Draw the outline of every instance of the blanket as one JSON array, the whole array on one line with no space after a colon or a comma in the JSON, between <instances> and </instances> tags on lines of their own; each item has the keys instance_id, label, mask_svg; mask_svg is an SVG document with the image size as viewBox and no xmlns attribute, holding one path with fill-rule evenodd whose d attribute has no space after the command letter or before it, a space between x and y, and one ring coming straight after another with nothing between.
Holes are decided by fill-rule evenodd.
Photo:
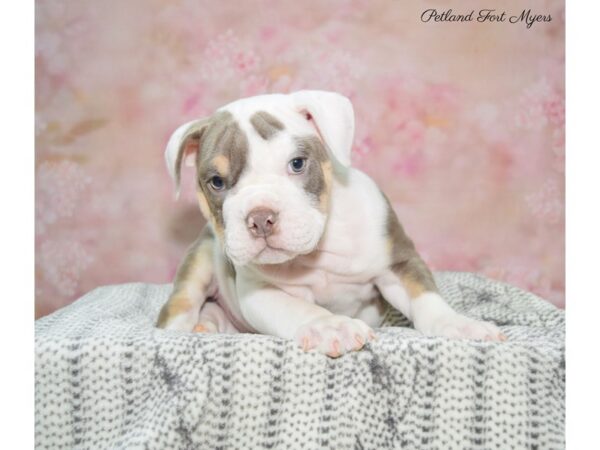
<instances>
[{"instance_id":1,"label":"blanket","mask_svg":"<svg viewBox=\"0 0 600 450\"><path fill-rule=\"evenodd\" d=\"M153 327L161 306L167 299L172 286L135 283L101 287L51 315L35 321L35 448L118 449L231 449L277 448L332 449L504 449L511 448L564 449L565 377L564 346L564 312L530 293L471 273L440 272L435 275L442 294L455 309L470 316L497 323L509 339L501 343L426 337L415 331L401 314L390 309L375 341L362 350L334 359L313 352L303 353L294 343L270 336L247 334L197 334L160 330Z\"/></svg>"}]
</instances>

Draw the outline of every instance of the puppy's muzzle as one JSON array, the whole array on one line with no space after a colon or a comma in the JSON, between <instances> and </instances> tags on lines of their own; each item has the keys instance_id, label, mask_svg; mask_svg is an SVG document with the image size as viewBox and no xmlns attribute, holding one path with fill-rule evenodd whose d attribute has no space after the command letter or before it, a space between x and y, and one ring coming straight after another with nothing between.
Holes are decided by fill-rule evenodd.
<instances>
[{"instance_id":1,"label":"puppy's muzzle","mask_svg":"<svg viewBox=\"0 0 600 450\"><path fill-rule=\"evenodd\" d=\"M256 208L251 211L246 218L246 223L251 234L255 237L265 238L274 233L278 217L279 214L270 209L260 208Z\"/></svg>"}]
</instances>

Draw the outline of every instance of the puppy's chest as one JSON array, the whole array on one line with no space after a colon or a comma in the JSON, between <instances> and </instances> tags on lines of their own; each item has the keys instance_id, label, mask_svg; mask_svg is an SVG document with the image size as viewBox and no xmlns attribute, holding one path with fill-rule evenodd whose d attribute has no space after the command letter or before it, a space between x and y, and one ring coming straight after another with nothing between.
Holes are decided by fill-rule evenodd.
<instances>
[{"instance_id":1,"label":"puppy's chest","mask_svg":"<svg viewBox=\"0 0 600 450\"><path fill-rule=\"evenodd\" d=\"M310 257L301 257L285 271L279 273L278 279L275 284L283 290L290 294L325 307L333 312L351 314L361 306L378 297L379 293L375 286L373 281L378 274L385 269L386 259L375 255L371 258L365 258L351 257L322 252Z\"/></svg>"},{"instance_id":2,"label":"puppy's chest","mask_svg":"<svg viewBox=\"0 0 600 450\"><path fill-rule=\"evenodd\" d=\"M362 305L372 300L378 296L378 292L370 276L359 277L355 276L346 277L319 269L312 269L300 280L280 280L277 284L281 289L294 296L325 307L335 313L351 314Z\"/></svg>"}]
</instances>

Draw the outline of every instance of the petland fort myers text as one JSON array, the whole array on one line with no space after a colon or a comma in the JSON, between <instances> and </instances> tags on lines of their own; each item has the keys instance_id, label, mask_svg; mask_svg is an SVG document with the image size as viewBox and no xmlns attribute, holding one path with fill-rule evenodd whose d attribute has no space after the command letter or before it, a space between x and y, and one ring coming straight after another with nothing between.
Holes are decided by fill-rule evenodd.
<instances>
[{"instance_id":1,"label":"petland fort myers text","mask_svg":"<svg viewBox=\"0 0 600 450\"><path fill-rule=\"evenodd\" d=\"M500 11L493 9L482 9L478 11L473 10L463 13L456 13L451 9L446 10L441 12L435 9L426 9L421 15L421 22L469 22L490 23L504 23L517 24L522 23L529 29L536 23L551 22L552 18L550 14L539 14L534 12L530 9L524 10L517 14L508 13L505 11Z\"/></svg>"}]
</instances>

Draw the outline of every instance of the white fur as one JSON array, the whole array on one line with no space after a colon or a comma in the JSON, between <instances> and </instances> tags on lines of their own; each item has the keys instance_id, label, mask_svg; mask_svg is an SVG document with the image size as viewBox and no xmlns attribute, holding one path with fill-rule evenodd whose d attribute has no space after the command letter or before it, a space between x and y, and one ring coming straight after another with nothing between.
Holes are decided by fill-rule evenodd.
<instances>
[{"instance_id":1,"label":"white fur","mask_svg":"<svg viewBox=\"0 0 600 450\"><path fill-rule=\"evenodd\" d=\"M254 166L259 164L254 160L260 152L256 152L252 156L247 172L240 180L234 190L228 196L223 206L223 215L226 226L225 235L225 251L236 265L245 265L252 261L259 264L280 264L300 254L310 253L316 246L324 229L326 216L318 210L312 199L294 181L287 173L286 168L291 155L278 155L272 159L279 163L273 168L265 167L255 170ZM266 239L256 239L248 231L246 217L254 208L267 208L277 212L278 218L276 226L278 231Z\"/></svg>"},{"instance_id":2,"label":"white fur","mask_svg":"<svg viewBox=\"0 0 600 450\"><path fill-rule=\"evenodd\" d=\"M350 167L350 152L354 130L354 116L349 100L337 94L318 91L303 91L290 95L274 94L239 100L222 108L230 112L248 137L249 151L247 166L238 182L227 195L223 208L225 230L223 247L215 246L214 263L220 303L239 330L254 331L294 340L306 350L313 349L334 356L359 348L374 336L370 328L380 325L384 309L378 293L413 321L416 329L427 334L484 339L499 339L500 332L495 326L458 315L437 293L427 292L411 301L400 279L390 271L389 244L386 240L387 203L374 181L360 171ZM328 214L321 213L315 200L303 190L301 177L288 174L287 167L296 150L291 136L303 136L315 134L323 141L336 164L331 189L331 205ZM250 234L246 222L247 215L253 208L270 208L278 213L277 232L265 239L257 239ZM284 131L267 140L260 137L248 121L256 111L265 111L277 117L286 126ZM174 171L174 150L190 123L179 128L169 142L166 154L168 169ZM225 253L235 265L235 274L229 270ZM309 121L304 112L312 114Z\"/></svg>"},{"instance_id":3,"label":"white fur","mask_svg":"<svg viewBox=\"0 0 600 450\"><path fill-rule=\"evenodd\" d=\"M371 327L379 326L386 306L379 300L375 281L390 263L384 239L387 206L375 183L363 173L355 169L349 169L344 183L335 180L332 190L332 205L327 221L327 225L315 250L309 254L296 256L293 260L271 266L249 264L236 268L235 298L222 298L226 306L239 311L238 320L244 324L244 328L296 340L302 347L302 339L311 334L310 348L330 354L336 354L332 346L336 340L340 343L339 354L355 349L356 335L366 343L370 338Z\"/></svg>"},{"instance_id":4,"label":"white fur","mask_svg":"<svg viewBox=\"0 0 600 450\"><path fill-rule=\"evenodd\" d=\"M233 334L238 332L238 331L225 312L216 302L208 302L203 305L198 318L197 325L203 327L205 332L215 332Z\"/></svg>"},{"instance_id":5,"label":"white fur","mask_svg":"<svg viewBox=\"0 0 600 450\"><path fill-rule=\"evenodd\" d=\"M411 302L411 318L416 329L427 335L443 336L451 338L466 338L484 340L498 340L501 335L500 330L493 324L469 318L455 312L442 298L439 294L432 292L427 292L422 294Z\"/></svg>"},{"instance_id":6,"label":"white fur","mask_svg":"<svg viewBox=\"0 0 600 450\"><path fill-rule=\"evenodd\" d=\"M168 172L172 180L176 181L176 163L181 144L184 136L191 126L192 126L199 121L195 120L186 123L177 128L168 141L164 154ZM180 191L179 184L176 187L176 198L178 198Z\"/></svg>"},{"instance_id":7,"label":"white fur","mask_svg":"<svg viewBox=\"0 0 600 450\"><path fill-rule=\"evenodd\" d=\"M354 113L352 105L348 98L333 92L306 90L302 90L289 95L295 104L296 108L310 113L320 135L332 153L334 157L342 166L347 167L351 166L351 151L354 135Z\"/></svg>"}]
</instances>

